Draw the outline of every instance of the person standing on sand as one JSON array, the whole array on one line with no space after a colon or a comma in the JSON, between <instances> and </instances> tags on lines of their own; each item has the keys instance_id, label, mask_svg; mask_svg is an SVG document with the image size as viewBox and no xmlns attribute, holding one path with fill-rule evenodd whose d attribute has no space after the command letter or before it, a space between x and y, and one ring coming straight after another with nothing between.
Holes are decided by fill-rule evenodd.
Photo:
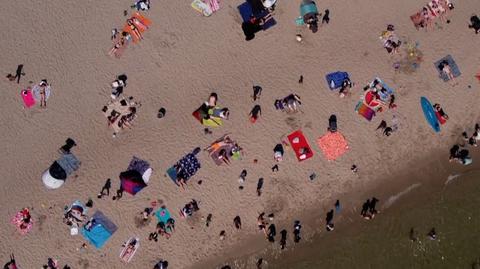
<instances>
[{"instance_id":1,"label":"person standing on sand","mask_svg":"<svg viewBox=\"0 0 480 269\"><path fill-rule=\"evenodd\" d=\"M287 232L284 228L280 233L281 235L280 244L281 250L284 250L286 246L287 236Z\"/></svg>"},{"instance_id":2,"label":"person standing on sand","mask_svg":"<svg viewBox=\"0 0 480 269\"><path fill-rule=\"evenodd\" d=\"M268 240L269 242L274 243L275 241L276 232L276 228L274 224L270 224L270 226L268 228L267 234Z\"/></svg>"},{"instance_id":3,"label":"person standing on sand","mask_svg":"<svg viewBox=\"0 0 480 269\"><path fill-rule=\"evenodd\" d=\"M259 178L258 182L257 183L257 195L260 196L261 196L262 192L262 191L264 180L263 178Z\"/></svg>"},{"instance_id":4,"label":"person standing on sand","mask_svg":"<svg viewBox=\"0 0 480 269\"><path fill-rule=\"evenodd\" d=\"M326 219L326 230L329 231L333 231L334 229L333 216L334 218L334 210L329 210L331 211L327 212Z\"/></svg>"},{"instance_id":5,"label":"person standing on sand","mask_svg":"<svg viewBox=\"0 0 480 269\"><path fill-rule=\"evenodd\" d=\"M369 207L369 211L371 215L371 218L374 218L377 213L378 213L380 212L376 210L376 203L380 200L376 199L378 198L372 197L370 201Z\"/></svg>"},{"instance_id":6,"label":"person standing on sand","mask_svg":"<svg viewBox=\"0 0 480 269\"><path fill-rule=\"evenodd\" d=\"M257 221L257 223L259 230L263 231L265 235L267 235L266 226L268 224L265 220L264 217L265 213L263 212L258 216Z\"/></svg>"},{"instance_id":7,"label":"person standing on sand","mask_svg":"<svg viewBox=\"0 0 480 269\"><path fill-rule=\"evenodd\" d=\"M370 207L370 201L368 198L367 201L362 205L361 216L366 219L370 219L370 217L371 216L367 215L369 207Z\"/></svg>"},{"instance_id":8,"label":"person standing on sand","mask_svg":"<svg viewBox=\"0 0 480 269\"><path fill-rule=\"evenodd\" d=\"M295 243L299 243L301 239L301 236L300 236L302 225L301 227L300 221L296 220L294 223L294 232L293 230L294 236L294 241Z\"/></svg>"},{"instance_id":9,"label":"person standing on sand","mask_svg":"<svg viewBox=\"0 0 480 269\"><path fill-rule=\"evenodd\" d=\"M237 229L241 229L241 220L240 216L236 216L233 221L234 223L235 228Z\"/></svg>"},{"instance_id":10,"label":"person standing on sand","mask_svg":"<svg viewBox=\"0 0 480 269\"><path fill-rule=\"evenodd\" d=\"M260 98L262 91L263 90L261 86L259 86L255 85L254 87L253 85L253 96L252 94L253 101L255 101Z\"/></svg>"},{"instance_id":11,"label":"person standing on sand","mask_svg":"<svg viewBox=\"0 0 480 269\"><path fill-rule=\"evenodd\" d=\"M257 119L258 119L261 114L261 109L260 105L255 105L252 109L250 113L249 112L250 120L253 123L255 123Z\"/></svg>"},{"instance_id":12,"label":"person standing on sand","mask_svg":"<svg viewBox=\"0 0 480 269\"><path fill-rule=\"evenodd\" d=\"M263 259L264 258L259 258L256 263L256 265L257 269L262 269Z\"/></svg>"}]
</instances>

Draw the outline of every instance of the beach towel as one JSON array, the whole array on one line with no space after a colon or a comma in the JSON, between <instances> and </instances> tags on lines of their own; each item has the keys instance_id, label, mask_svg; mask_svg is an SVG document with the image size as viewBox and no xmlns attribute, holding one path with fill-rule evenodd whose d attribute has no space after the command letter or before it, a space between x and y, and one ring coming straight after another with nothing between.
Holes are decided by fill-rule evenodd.
<instances>
[{"instance_id":1,"label":"beach towel","mask_svg":"<svg viewBox=\"0 0 480 269\"><path fill-rule=\"evenodd\" d=\"M209 6L213 13L214 12L215 12L219 10L220 9L220 5L218 0L205 0L206 2Z\"/></svg>"},{"instance_id":2,"label":"beach towel","mask_svg":"<svg viewBox=\"0 0 480 269\"><path fill-rule=\"evenodd\" d=\"M372 81L369 86L372 88L374 87L374 82L377 81L386 91L387 92L377 91L377 92L379 95L381 100L387 102L389 101L390 95L394 93L394 92L393 88L389 87L385 82L378 77L375 77Z\"/></svg>"},{"instance_id":3,"label":"beach towel","mask_svg":"<svg viewBox=\"0 0 480 269\"><path fill-rule=\"evenodd\" d=\"M32 91L33 95L37 102L41 100L41 94L42 87L38 84L37 84L33 86ZM47 101L50 96L51 92L51 88L48 84L48 86L44 87L45 95L45 101L46 99Z\"/></svg>"},{"instance_id":4,"label":"beach towel","mask_svg":"<svg viewBox=\"0 0 480 269\"><path fill-rule=\"evenodd\" d=\"M376 115L375 111L363 103L362 99L361 101L358 102L355 108L355 110L358 114L362 116L369 121L371 121L374 116Z\"/></svg>"},{"instance_id":5,"label":"beach towel","mask_svg":"<svg viewBox=\"0 0 480 269\"><path fill-rule=\"evenodd\" d=\"M327 159L328 160L335 160L344 154L348 150L348 146L347 142L345 138L339 131L333 133L329 132L324 135L317 140L317 144Z\"/></svg>"},{"instance_id":6,"label":"beach towel","mask_svg":"<svg viewBox=\"0 0 480 269\"><path fill-rule=\"evenodd\" d=\"M208 115L208 111L205 111L204 106L203 104L201 107L196 110L192 113L192 116L198 120L202 125L210 127L217 127L222 125L223 123L222 119L217 117L213 117L212 115Z\"/></svg>"},{"instance_id":7,"label":"beach towel","mask_svg":"<svg viewBox=\"0 0 480 269\"><path fill-rule=\"evenodd\" d=\"M22 212L23 210L18 212L12 217L10 222L14 225L19 233L23 235L27 234L33 227L33 222L34 222L32 217L31 216L30 221L22 230L21 225L24 223L23 218L24 214Z\"/></svg>"},{"instance_id":8,"label":"beach towel","mask_svg":"<svg viewBox=\"0 0 480 269\"><path fill-rule=\"evenodd\" d=\"M326 79L330 89L333 90L342 87L343 83L346 80L344 79L349 79L349 74L346 72L338 71L326 75Z\"/></svg>"},{"instance_id":9,"label":"beach towel","mask_svg":"<svg viewBox=\"0 0 480 269\"><path fill-rule=\"evenodd\" d=\"M210 6L201 0L194 0L191 4L192 8L194 9L205 16L209 17L208 16L212 15L213 12Z\"/></svg>"},{"instance_id":10,"label":"beach towel","mask_svg":"<svg viewBox=\"0 0 480 269\"><path fill-rule=\"evenodd\" d=\"M122 262L126 263L130 262L140 245L139 244L139 240L141 240L137 237L130 237L126 242L120 253L120 256L119 256L122 261ZM129 245L133 243L135 243L133 249L130 249L129 251Z\"/></svg>"},{"instance_id":11,"label":"beach towel","mask_svg":"<svg viewBox=\"0 0 480 269\"><path fill-rule=\"evenodd\" d=\"M166 224L167 222L171 217L171 215L167 208L160 208L155 212L155 216L156 216L159 222L162 222Z\"/></svg>"},{"instance_id":12,"label":"beach towel","mask_svg":"<svg viewBox=\"0 0 480 269\"><path fill-rule=\"evenodd\" d=\"M442 125L446 123L446 119L445 118L441 116L440 112L435 110L435 112L438 122Z\"/></svg>"},{"instance_id":13,"label":"beach towel","mask_svg":"<svg viewBox=\"0 0 480 269\"><path fill-rule=\"evenodd\" d=\"M27 108L29 108L35 105L36 102L33 96L32 91L30 88L28 88L21 91L21 95L24 103L24 106Z\"/></svg>"},{"instance_id":14,"label":"beach towel","mask_svg":"<svg viewBox=\"0 0 480 269\"><path fill-rule=\"evenodd\" d=\"M88 230L83 225L81 232L85 239L88 241L98 249L102 248L103 246L108 240L116 231L118 229L116 225L112 222L100 211L96 211L92 217L95 221L94 220L95 224Z\"/></svg>"},{"instance_id":15,"label":"beach towel","mask_svg":"<svg viewBox=\"0 0 480 269\"><path fill-rule=\"evenodd\" d=\"M313 152L311 148L301 130L298 130L288 135L288 139L292 147L298 160L299 161L303 161L308 159L312 157L313 156Z\"/></svg>"},{"instance_id":16,"label":"beach towel","mask_svg":"<svg viewBox=\"0 0 480 269\"><path fill-rule=\"evenodd\" d=\"M266 9L260 9L256 11L254 11L251 4L248 1L241 4L237 7L242 18L243 22L249 22L251 18L251 16L253 16L258 20L259 20L267 16L270 12ZM262 26L262 30L266 30L276 25L276 20L272 17L266 21L265 22Z\"/></svg>"},{"instance_id":17,"label":"beach towel","mask_svg":"<svg viewBox=\"0 0 480 269\"><path fill-rule=\"evenodd\" d=\"M233 143L231 144L223 145L212 153L211 156L211 157L215 163L215 164L220 166L220 165L224 164L224 162L221 157L220 159L220 154L219 154L222 149L226 151L227 155L227 156L231 157L233 156L229 156L229 155L231 151L233 147L234 149L234 145Z\"/></svg>"},{"instance_id":18,"label":"beach towel","mask_svg":"<svg viewBox=\"0 0 480 269\"><path fill-rule=\"evenodd\" d=\"M178 182L178 177L181 176L185 181L186 183L201 167L200 163L199 161L193 153L190 153L186 155L181 159L173 166L167 169L167 174L175 184L179 185Z\"/></svg>"},{"instance_id":19,"label":"beach towel","mask_svg":"<svg viewBox=\"0 0 480 269\"><path fill-rule=\"evenodd\" d=\"M447 62L453 76L455 78L461 75L461 73L456 63L451 55L448 55L446 56L434 63L435 67L439 73L439 77L445 82L447 82L449 79L447 75L442 71L440 67L442 62L445 61Z\"/></svg>"},{"instance_id":20,"label":"beach towel","mask_svg":"<svg viewBox=\"0 0 480 269\"><path fill-rule=\"evenodd\" d=\"M424 18L421 13L422 12L418 12L410 16L410 18L414 25L417 30L419 30L419 28L421 28L425 27L425 23Z\"/></svg>"},{"instance_id":21,"label":"beach towel","mask_svg":"<svg viewBox=\"0 0 480 269\"><path fill-rule=\"evenodd\" d=\"M431 104L426 97L421 97L420 101L423 112L426 119L428 123L432 128L435 132L440 132L440 125L438 121L437 117L432 105Z\"/></svg>"}]
</instances>

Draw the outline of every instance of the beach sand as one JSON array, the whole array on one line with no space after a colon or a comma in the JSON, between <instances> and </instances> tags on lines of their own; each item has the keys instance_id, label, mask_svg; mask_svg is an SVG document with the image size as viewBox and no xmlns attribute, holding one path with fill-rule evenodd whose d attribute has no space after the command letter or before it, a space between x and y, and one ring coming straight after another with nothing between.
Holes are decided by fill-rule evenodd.
<instances>
[{"instance_id":1,"label":"beach sand","mask_svg":"<svg viewBox=\"0 0 480 269\"><path fill-rule=\"evenodd\" d=\"M274 212L278 221L289 220L307 210L370 187L388 183L400 170L419 165L414 160L441 150L448 158L448 148L465 128L471 133L480 111L477 104L479 83L474 76L480 69L479 39L467 25L471 13L480 9L479 1L469 0L458 3L450 16L451 22L434 31L417 31L409 19L425 3L416 1L323 1L317 5L320 10L331 9L331 22L314 34L296 26L294 20L298 15L298 1L279 2L275 15L278 25L257 35L253 41L246 42L240 26L241 20L236 8L242 1L222 2L220 10L209 18L203 17L191 8L189 1L154 2L146 15L154 22L139 45L129 45L121 59L110 58L107 53L111 46L110 29L122 27L126 18L122 14L132 4L128 1L37 2L6 2L0 12L4 20L1 48L3 54L0 68L5 75L14 71L17 64L24 64L26 74L19 85L4 79L0 81L2 140L0 209L2 238L0 249L2 260L13 252L22 268L37 268L51 256L76 268L124 268L118 257L122 243L133 235L141 238L141 248L128 266L132 268L151 268L159 258L168 260L172 268L189 268L201 261L215 259L220 262L240 244L261 238L256 229L256 217L261 212ZM216 166L206 153L200 153L201 168L184 192L163 175L166 169L197 146L204 148L225 133L230 133L246 151L246 157L227 166ZM95 201L93 211L100 209L118 226L118 230L100 251L89 245L86 250L76 250L86 241L80 236L70 236L68 227L62 223L63 207L78 199L85 201L90 197ZM124 131L114 140L100 109L110 100L110 83L121 73L128 74L128 85L123 92L142 102L132 129ZM149 186L133 197L127 194L119 201L95 198L107 178L113 178L113 190L119 186L118 174L126 169L133 155L148 160L154 170ZM397 110L379 113L371 123L353 112L364 85L377 75L396 90ZM419 41L424 60L416 72L409 74L395 71L392 65L398 58L387 54L378 38L388 23L394 24L401 40ZM46 190L41 181L41 175L58 156L57 150L69 136L79 144L72 150L82 163L81 168L59 190ZM148 233L154 230L155 224L139 228L135 226L134 217L155 199L161 199L177 219L176 230L171 239L160 238L158 243L147 241ZM283 136L300 127L315 151L312 159L299 163L291 150L287 150L279 172L272 174L273 148ZM203 127L190 115L214 90L219 96L219 105L230 108L232 118L208 136L203 134ZM314 141L325 133L330 114L337 114L340 130L349 142L349 151L337 161L328 162ZM53 87L47 108L22 109L20 90L45 78ZM420 95L442 104L450 119L438 135L426 124L419 102ZM356 85L351 96L342 99L328 89L324 75L338 70L347 71ZM455 87L440 80L433 63L448 54L454 57L462 73ZM30 207L35 222L33 230L25 236L19 235L8 220L22 207ZM289 115L274 110L273 101L293 92L301 96L303 113ZM248 113L254 104L250 98L253 84L262 85L263 93L258 103L262 106L262 116L254 125L249 122ZM200 215L187 221L176 214L192 197L200 201ZM388 138L375 131L381 119L391 122L395 113L399 121L399 130ZM242 169L249 170L244 189L240 192L237 179ZM255 191L258 177L265 178L263 194L259 198ZM233 218L241 215L243 226L241 231L234 231ZM213 213L213 224L207 229L201 218ZM160 106L167 109L166 117L158 120L156 115ZM351 174L350 167L354 163L360 168L357 175ZM220 241L217 236L222 229L227 233L226 240ZM299 44L294 38L301 32L305 40ZM319 176L312 182L308 177L313 171ZM304 84L298 85L299 75L304 75Z\"/></svg>"}]
</instances>

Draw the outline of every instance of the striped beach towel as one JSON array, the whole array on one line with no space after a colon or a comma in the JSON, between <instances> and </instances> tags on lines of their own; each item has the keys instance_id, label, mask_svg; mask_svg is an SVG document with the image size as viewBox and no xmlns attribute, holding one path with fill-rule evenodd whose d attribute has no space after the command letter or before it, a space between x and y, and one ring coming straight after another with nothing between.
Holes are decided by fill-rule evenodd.
<instances>
[{"instance_id":1,"label":"striped beach towel","mask_svg":"<svg viewBox=\"0 0 480 269\"><path fill-rule=\"evenodd\" d=\"M217 0L204 0L209 6L213 13L214 12L215 12L219 10L220 8L219 1Z\"/></svg>"}]
</instances>

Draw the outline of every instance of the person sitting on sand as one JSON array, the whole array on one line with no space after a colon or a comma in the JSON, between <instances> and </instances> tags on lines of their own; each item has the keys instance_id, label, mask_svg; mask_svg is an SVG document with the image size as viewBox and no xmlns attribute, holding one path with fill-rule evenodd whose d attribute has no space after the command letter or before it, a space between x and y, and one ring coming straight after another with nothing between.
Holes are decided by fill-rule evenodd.
<instances>
[{"instance_id":1,"label":"person sitting on sand","mask_svg":"<svg viewBox=\"0 0 480 269\"><path fill-rule=\"evenodd\" d=\"M480 31L480 18L478 16L474 15L470 17L470 21L471 23L468 27L475 30L475 34L478 34Z\"/></svg>"},{"instance_id":2,"label":"person sitting on sand","mask_svg":"<svg viewBox=\"0 0 480 269\"><path fill-rule=\"evenodd\" d=\"M167 269L168 265L168 261L162 260L160 260L154 267L153 269Z\"/></svg>"},{"instance_id":3,"label":"person sitting on sand","mask_svg":"<svg viewBox=\"0 0 480 269\"><path fill-rule=\"evenodd\" d=\"M127 19L127 24L132 31L134 35L136 35L139 39L143 39L143 37L140 31L136 25L134 24L134 20L130 18L131 19Z\"/></svg>"},{"instance_id":4,"label":"person sitting on sand","mask_svg":"<svg viewBox=\"0 0 480 269\"><path fill-rule=\"evenodd\" d=\"M348 88L349 89L351 89L353 86L353 84L349 78L346 78L342 83L342 85L339 91L339 94L341 98L345 97L349 92Z\"/></svg>"}]
</instances>

